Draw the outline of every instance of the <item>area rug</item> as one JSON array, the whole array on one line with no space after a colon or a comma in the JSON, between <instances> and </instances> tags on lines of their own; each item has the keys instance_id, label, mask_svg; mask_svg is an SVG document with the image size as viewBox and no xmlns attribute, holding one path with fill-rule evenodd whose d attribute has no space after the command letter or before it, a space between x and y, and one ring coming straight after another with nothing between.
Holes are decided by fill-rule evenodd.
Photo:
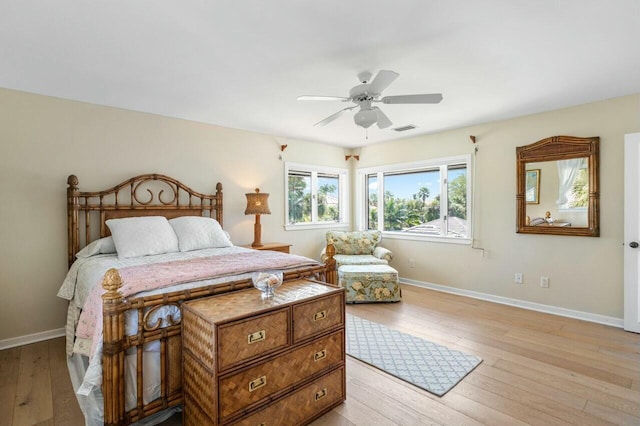
<instances>
[{"instance_id":1,"label":"area rug","mask_svg":"<svg viewBox=\"0 0 640 426\"><path fill-rule=\"evenodd\" d=\"M427 391L436 395L441 396L447 392L482 362L481 358L463 353L387 327L347 313L346 320L346 350L347 354Z\"/></svg>"}]
</instances>

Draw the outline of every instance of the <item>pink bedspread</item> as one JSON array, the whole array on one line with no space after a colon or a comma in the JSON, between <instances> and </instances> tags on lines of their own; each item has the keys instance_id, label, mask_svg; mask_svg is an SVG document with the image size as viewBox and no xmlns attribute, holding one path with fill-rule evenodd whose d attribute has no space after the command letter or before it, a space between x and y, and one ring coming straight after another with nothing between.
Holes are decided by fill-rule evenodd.
<instances>
[{"instance_id":1,"label":"pink bedspread","mask_svg":"<svg viewBox=\"0 0 640 426\"><path fill-rule=\"evenodd\" d=\"M120 290L124 297L131 296L141 292L168 287L184 283L211 279L257 271L276 269L283 270L310 265L318 264L318 262L305 257L270 251L253 251L193 259L135 266L119 269L119 273L123 281L123 285ZM105 291L102 286L100 281L92 289L81 314L76 331L76 336L92 340L90 359L94 354L102 333L103 326L102 313L102 295Z\"/></svg>"}]
</instances>

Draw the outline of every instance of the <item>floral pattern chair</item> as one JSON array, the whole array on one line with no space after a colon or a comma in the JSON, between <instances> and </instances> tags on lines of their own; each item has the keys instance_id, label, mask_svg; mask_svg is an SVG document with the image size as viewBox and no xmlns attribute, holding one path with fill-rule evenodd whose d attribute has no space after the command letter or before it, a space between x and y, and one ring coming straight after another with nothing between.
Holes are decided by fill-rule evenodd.
<instances>
[{"instance_id":1,"label":"floral pattern chair","mask_svg":"<svg viewBox=\"0 0 640 426\"><path fill-rule=\"evenodd\" d=\"M345 265L387 264L393 257L392 251L378 245L382 238L381 232L376 230L370 230L368 231L328 231L326 234L326 240L327 244L333 244L335 251L336 268ZM321 258L323 262L326 260L326 246L322 249Z\"/></svg>"},{"instance_id":2,"label":"floral pattern chair","mask_svg":"<svg viewBox=\"0 0 640 426\"><path fill-rule=\"evenodd\" d=\"M336 266L338 278L338 284L346 289L346 299L347 303L364 302L395 302L400 301L401 294L398 279L398 272L387 264L394 257L391 251L378 245L382 237L380 231L329 231L326 235L327 244L333 244L336 253L333 257L336 262ZM326 246L321 253L322 262L326 261Z\"/></svg>"}]
</instances>

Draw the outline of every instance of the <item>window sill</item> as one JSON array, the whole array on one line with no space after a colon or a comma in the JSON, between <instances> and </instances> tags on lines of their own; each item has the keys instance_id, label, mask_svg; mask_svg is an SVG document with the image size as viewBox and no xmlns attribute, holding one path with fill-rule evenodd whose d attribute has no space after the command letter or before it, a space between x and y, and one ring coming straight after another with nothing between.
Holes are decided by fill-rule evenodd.
<instances>
[{"instance_id":1,"label":"window sill","mask_svg":"<svg viewBox=\"0 0 640 426\"><path fill-rule=\"evenodd\" d=\"M413 233L409 233L384 231L383 234L383 238L388 239L423 241L434 242L438 243L457 244L472 245L472 239L467 237L463 238L436 236L421 235Z\"/></svg>"},{"instance_id":2,"label":"window sill","mask_svg":"<svg viewBox=\"0 0 640 426\"><path fill-rule=\"evenodd\" d=\"M566 213L584 213L588 212L588 207L575 207L573 208L559 207L557 212Z\"/></svg>"},{"instance_id":3,"label":"window sill","mask_svg":"<svg viewBox=\"0 0 640 426\"><path fill-rule=\"evenodd\" d=\"M329 222L321 223L318 222L314 223L310 223L288 224L283 227L287 231L311 230L314 229L337 229L341 228L345 229L349 229L349 224L341 222Z\"/></svg>"}]
</instances>

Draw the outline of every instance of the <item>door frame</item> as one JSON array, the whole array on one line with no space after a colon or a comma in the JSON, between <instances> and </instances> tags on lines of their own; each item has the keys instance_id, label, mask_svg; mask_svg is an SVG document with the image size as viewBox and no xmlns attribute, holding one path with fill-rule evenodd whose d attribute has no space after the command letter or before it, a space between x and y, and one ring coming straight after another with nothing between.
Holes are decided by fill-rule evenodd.
<instances>
[{"instance_id":1,"label":"door frame","mask_svg":"<svg viewBox=\"0 0 640 426\"><path fill-rule=\"evenodd\" d=\"M625 134L624 159L624 229L623 233L624 239L624 329L633 332L640 333L640 286L639 282L640 248L630 248L629 243L633 241L640 242L640 227L639 223L640 207L640 133Z\"/></svg>"}]
</instances>

